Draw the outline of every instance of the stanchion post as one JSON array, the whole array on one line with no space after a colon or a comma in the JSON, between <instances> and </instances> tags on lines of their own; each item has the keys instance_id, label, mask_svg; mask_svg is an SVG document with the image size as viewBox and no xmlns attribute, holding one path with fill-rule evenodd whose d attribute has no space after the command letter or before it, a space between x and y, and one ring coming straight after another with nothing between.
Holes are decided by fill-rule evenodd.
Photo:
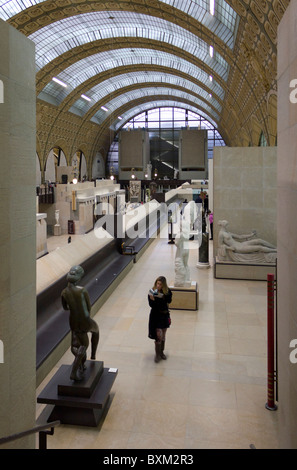
<instances>
[{"instance_id":1,"label":"stanchion post","mask_svg":"<svg viewBox=\"0 0 297 470\"><path fill-rule=\"evenodd\" d=\"M276 410L277 408L275 401L275 392L274 394L275 386L274 384L275 380L275 360L274 345L275 341L274 322L274 274L268 274L267 277L267 402L265 406L268 410Z\"/></svg>"},{"instance_id":2,"label":"stanchion post","mask_svg":"<svg viewBox=\"0 0 297 470\"><path fill-rule=\"evenodd\" d=\"M175 244L173 237L173 229L172 210L168 210L168 233L170 229L170 233L168 235L169 239L168 244Z\"/></svg>"}]
</instances>

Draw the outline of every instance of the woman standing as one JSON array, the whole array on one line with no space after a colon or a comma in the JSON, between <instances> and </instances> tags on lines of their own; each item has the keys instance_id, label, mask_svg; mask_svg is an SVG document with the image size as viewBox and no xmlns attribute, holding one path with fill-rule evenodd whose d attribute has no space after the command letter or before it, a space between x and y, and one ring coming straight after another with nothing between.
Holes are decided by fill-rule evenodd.
<instances>
[{"instance_id":1,"label":"woman standing","mask_svg":"<svg viewBox=\"0 0 297 470\"><path fill-rule=\"evenodd\" d=\"M210 210L209 212L209 221L211 233L211 237L210 240L213 240L213 214Z\"/></svg>"},{"instance_id":2,"label":"woman standing","mask_svg":"<svg viewBox=\"0 0 297 470\"><path fill-rule=\"evenodd\" d=\"M159 276L156 280L152 289L150 289L148 296L148 300L151 310L149 320L149 338L154 339L155 341L155 362L158 362L162 359L166 360L166 355L164 354L166 331L170 327L171 321L168 306L172 300L172 291L168 288L166 278L163 276Z\"/></svg>"}]
</instances>

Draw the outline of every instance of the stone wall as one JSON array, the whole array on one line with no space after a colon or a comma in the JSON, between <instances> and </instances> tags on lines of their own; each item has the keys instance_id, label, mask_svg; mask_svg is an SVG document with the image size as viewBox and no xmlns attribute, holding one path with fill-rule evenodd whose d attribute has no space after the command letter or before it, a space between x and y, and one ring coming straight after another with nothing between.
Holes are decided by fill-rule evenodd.
<instances>
[{"instance_id":1,"label":"stone wall","mask_svg":"<svg viewBox=\"0 0 297 470\"><path fill-rule=\"evenodd\" d=\"M35 52L34 43L30 41L22 34L0 19L0 77L4 90L4 99L0 106L0 141L1 155L0 192L0 339L4 347L4 357L0 362L0 438L32 428L35 424L36 392L36 199L35 187L36 143ZM5 445L11 448L35 448L35 435Z\"/></svg>"},{"instance_id":2,"label":"stone wall","mask_svg":"<svg viewBox=\"0 0 297 470\"><path fill-rule=\"evenodd\" d=\"M278 350L279 400L278 409L280 428L280 448L297 448L297 363L289 361L291 352L295 361L296 353L290 346L291 341L297 338L297 219L296 215L297 199L297 115L296 84L290 82L297 79L297 57L296 38L297 0L292 0L289 5L279 26L278 33L278 151L277 155L278 165L278 205L277 209L278 225L277 241L278 245Z\"/></svg>"},{"instance_id":3,"label":"stone wall","mask_svg":"<svg viewBox=\"0 0 297 470\"><path fill-rule=\"evenodd\" d=\"M262 238L275 245L277 236L276 219L277 190L276 179L276 159L277 151L276 147L215 147L213 159L214 229L214 254L217 250L218 220L229 220L229 231L236 233L248 233L253 229L257 230L258 237Z\"/></svg>"}]
</instances>

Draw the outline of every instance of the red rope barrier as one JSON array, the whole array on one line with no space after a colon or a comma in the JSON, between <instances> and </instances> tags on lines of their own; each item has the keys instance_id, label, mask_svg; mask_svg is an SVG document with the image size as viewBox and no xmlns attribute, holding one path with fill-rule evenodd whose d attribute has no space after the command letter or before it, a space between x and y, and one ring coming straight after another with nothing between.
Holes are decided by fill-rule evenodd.
<instances>
[{"instance_id":1,"label":"red rope barrier","mask_svg":"<svg viewBox=\"0 0 297 470\"><path fill-rule=\"evenodd\" d=\"M275 388L274 384L275 380L275 371L274 346L275 342L274 325L274 274L268 274L267 277L267 402L265 406L269 410L276 410L277 408L275 401L275 394L274 392Z\"/></svg>"}]
</instances>

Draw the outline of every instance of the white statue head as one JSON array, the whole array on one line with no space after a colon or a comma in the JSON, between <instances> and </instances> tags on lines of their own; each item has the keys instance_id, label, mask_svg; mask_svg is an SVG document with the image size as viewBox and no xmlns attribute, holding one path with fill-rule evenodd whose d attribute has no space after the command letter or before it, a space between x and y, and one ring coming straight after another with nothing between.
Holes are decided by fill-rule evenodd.
<instances>
[{"instance_id":1,"label":"white statue head","mask_svg":"<svg viewBox=\"0 0 297 470\"><path fill-rule=\"evenodd\" d=\"M226 228L228 224L228 221L224 220L220 220L219 222L218 220L218 225L221 227Z\"/></svg>"}]
</instances>

